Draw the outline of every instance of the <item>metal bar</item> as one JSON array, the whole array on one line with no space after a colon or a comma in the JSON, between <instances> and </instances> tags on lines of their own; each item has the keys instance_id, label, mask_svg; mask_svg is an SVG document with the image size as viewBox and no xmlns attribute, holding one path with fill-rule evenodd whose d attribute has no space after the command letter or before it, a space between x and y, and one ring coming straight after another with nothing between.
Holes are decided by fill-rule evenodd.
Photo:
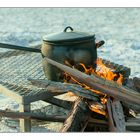
<instances>
[{"instance_id":1,"label":"metal bar","mask_svg":"<svg viewBox=\"0 0 140 140\"><path fill-rule=\"evenodd\" d=\"M0 43L0 48L13 49L19 50L32 52L41 53L41 50L36 48L30 48L21 46L15 45L10 44Z\"/></svg>"},{"instance_id":2,"label":"metal bar","mask_svg":"<svg viewBox=\"0 0 140 140\"><path fill-rule=\"evenodd\" d=\"M57 122L64 122L66 118L66 116L54 115L48 115L44 113L44 114L42 113L38 114L40 113L26 112L14 112L10 111L0 110L0 114L2 117L6 117L18 119L31 119L44 121Z\"/></svg>"}]
</instances>

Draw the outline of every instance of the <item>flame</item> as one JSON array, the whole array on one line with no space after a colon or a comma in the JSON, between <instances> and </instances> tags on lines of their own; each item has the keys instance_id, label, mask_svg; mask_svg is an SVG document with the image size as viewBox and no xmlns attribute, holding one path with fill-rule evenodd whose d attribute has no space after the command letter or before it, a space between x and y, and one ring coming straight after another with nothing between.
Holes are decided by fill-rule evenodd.
<instances>
[{"instance_id":1,"label":"flame","mask_svg":"<svg viewBox=\"0 0 140 140\"><path fill-rule=\"evenodd\" d=\"M88 105L91 111L101 114L105 116L106 115L105 106L104 106L101 104L97 102L93 103L90 103L89 101Z\"/></svg>"},{"instance_id":2,"label":"flame","mask_svg":"<svg viewBox=\"0 0 140 140\"><path fill-rule=\"evenodd\" d=\"M116 78L117 78L116 82L121 85L122 85L123 78L122 74L117 74L112 71L111 70L111 69L105 66L105 63L104 65L101 59L97 59L97 65L96 74L103 78L107 80L111 80L114 81L115 79Z\"/></svg>"},{"instance_id":3,"label":"flame","mask_svg":"<svg viewBox=\"0 0 140 140\"><path fill-rule=\"evenodd\" d=\"M98 58L96 62L97 66L96 70L91 67L88 67L88 68L82 63L77 64L76 66L71 66L66 60L66 64L74 68L81 67L77 70L81 70L79 69L81 68L83 72L89 75L96 74L101 77L107 80L115 81L119 84L122 85L123 78L122 74L119 73L119 74L114 73L114 71L103 64L102 59L100 59ZM64 79L65 81L64 82L76 83L80 85L86 89L91 91L97 94L98 94L102 95L101 100L101 104L105 104L107 101L107 95L96 90L91 89L91 88L84 84L79 82L71 76L69 74L65 73L64 74L65 78ZM95 105L89 105L89 108L93 111L100 114L105 115L106 115L105 110L99 108L99 106Z\"/></svg>"}]
</instances>

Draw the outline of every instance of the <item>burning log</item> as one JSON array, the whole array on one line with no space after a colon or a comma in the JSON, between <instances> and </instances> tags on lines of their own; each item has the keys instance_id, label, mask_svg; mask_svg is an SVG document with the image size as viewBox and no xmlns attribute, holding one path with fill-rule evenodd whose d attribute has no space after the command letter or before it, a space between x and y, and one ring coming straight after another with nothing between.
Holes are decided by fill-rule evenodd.
<instances>
[{"instance_id":1,"label":"burning log","mask_svg":"<svg viewBox=\"0 0 140 140\"><path fill-rule=\"evenodd\" d=\"M87 105L83 99L79 97L74 104L74 105L71 112L68 117L65 121L63 126L60 131L61 132L80 132L84 131L85 128L88 123L88 120L90 115L90 111Z\"/></svg>"},{"instance_id":2,"label":"burning log","mask_svg":"<svg viewBox=\"0 0 140 140\"><path fill-rule=\"evenodd\" d=\"M54 66L55 66L63 71L67 72L69 74L79 82L84 84L92 89L99 91L115 98L121 101L129 103L133 103L139 105L140 107L140 94L137 92L121 85L119 85L113 81L109 81L102 78L94 74L91 76L90 76L75 69L73 69L69 67L52 60L48 58L44 58L46 61Z\"/></svg>"},{"instance_id":3,"label":"burning log","mask_svg":"<svg viewBox=\"0 0 140 140\"><path fill-rule=\"evenodd\" d=\"M80 85L72 84L57 82L55 82L47 80L39 79L41 80L33 79L28 79L31 83L33 85L38 87L43 88L49 92L49 93L53 93L53 94L57 93L61 94L59 93L64 93L71 92L76 95L81 97L95 101L99 101L99 95L97 95L92 92L81 87Z\"/></svg>"}]
</instances>

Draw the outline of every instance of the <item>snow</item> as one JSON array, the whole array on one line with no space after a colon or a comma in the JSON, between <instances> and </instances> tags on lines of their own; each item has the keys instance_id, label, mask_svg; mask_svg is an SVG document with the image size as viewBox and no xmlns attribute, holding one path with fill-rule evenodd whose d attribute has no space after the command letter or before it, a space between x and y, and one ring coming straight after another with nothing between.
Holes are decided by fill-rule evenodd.
<instances>
[{"instance_id":1,"label":"snow","mask_svg":"<svg viewBox=\"0 0 140 140\"><path fill-rule=\"evenodd\" d=\"M135 76L140 77L140 71L139 73L140 65L140 25L139 27L140 19L140 8L0 8L0 42L14 44L22 46L29 46L43 42L42 41L42 36L57 32L63 31L66 26L72 26L74 29L79 31L95 33L97 40L105 40L105 45L98 49L98 56L129 67L131 68L131 77ZM13 101L0 95L0 108L2 109L9 108L14 110L18 110L18 105ZM0 132L18 132L19 130L6 126L4 119L0 124ZM37 126L33 128L33 132L46 132L49 126L45 127L41 126L41 127ZM55 128L53 123L51 128ZM40 102L39 106L43 105ZM1 51L5 51L3 48Z\"/></svg>"}]
</instances>

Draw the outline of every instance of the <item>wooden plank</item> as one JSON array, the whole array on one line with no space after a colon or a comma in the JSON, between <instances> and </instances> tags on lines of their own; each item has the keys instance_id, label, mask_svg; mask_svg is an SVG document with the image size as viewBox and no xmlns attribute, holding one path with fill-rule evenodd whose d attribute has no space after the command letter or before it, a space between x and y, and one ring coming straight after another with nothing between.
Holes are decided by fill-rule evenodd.
<instances>
[{"instance_id":1,"label":"wooden plank","mask_svg":"<svg viewBox=\"0 0 140 140\"><path fill-rule=\"evenodd\" d=\"M23 132L31 132L31 120L27 118L28 119L20 119L20 131ZM30 112L30 104L26 105L25 104L21 104L19 105L20 109L20 112Z\"/></svg>"},{"instance_id":2,"label":"wooden plank","mask_svg":"<svg viewBox=\"0 0 140 140\"><path fill-rule=\"evenodd\" d=\"M44 113L45 114L39 113L41 114L29 112L14 112L8 111L0 110L0 116L5 117L13 118L20 119L18 118L22 119L20 118L25 119L29 119L40 120L44 121L57 122L64 122L66 118L66 116L52 115L47 115Z\"/></svg>"}]
</instances>

